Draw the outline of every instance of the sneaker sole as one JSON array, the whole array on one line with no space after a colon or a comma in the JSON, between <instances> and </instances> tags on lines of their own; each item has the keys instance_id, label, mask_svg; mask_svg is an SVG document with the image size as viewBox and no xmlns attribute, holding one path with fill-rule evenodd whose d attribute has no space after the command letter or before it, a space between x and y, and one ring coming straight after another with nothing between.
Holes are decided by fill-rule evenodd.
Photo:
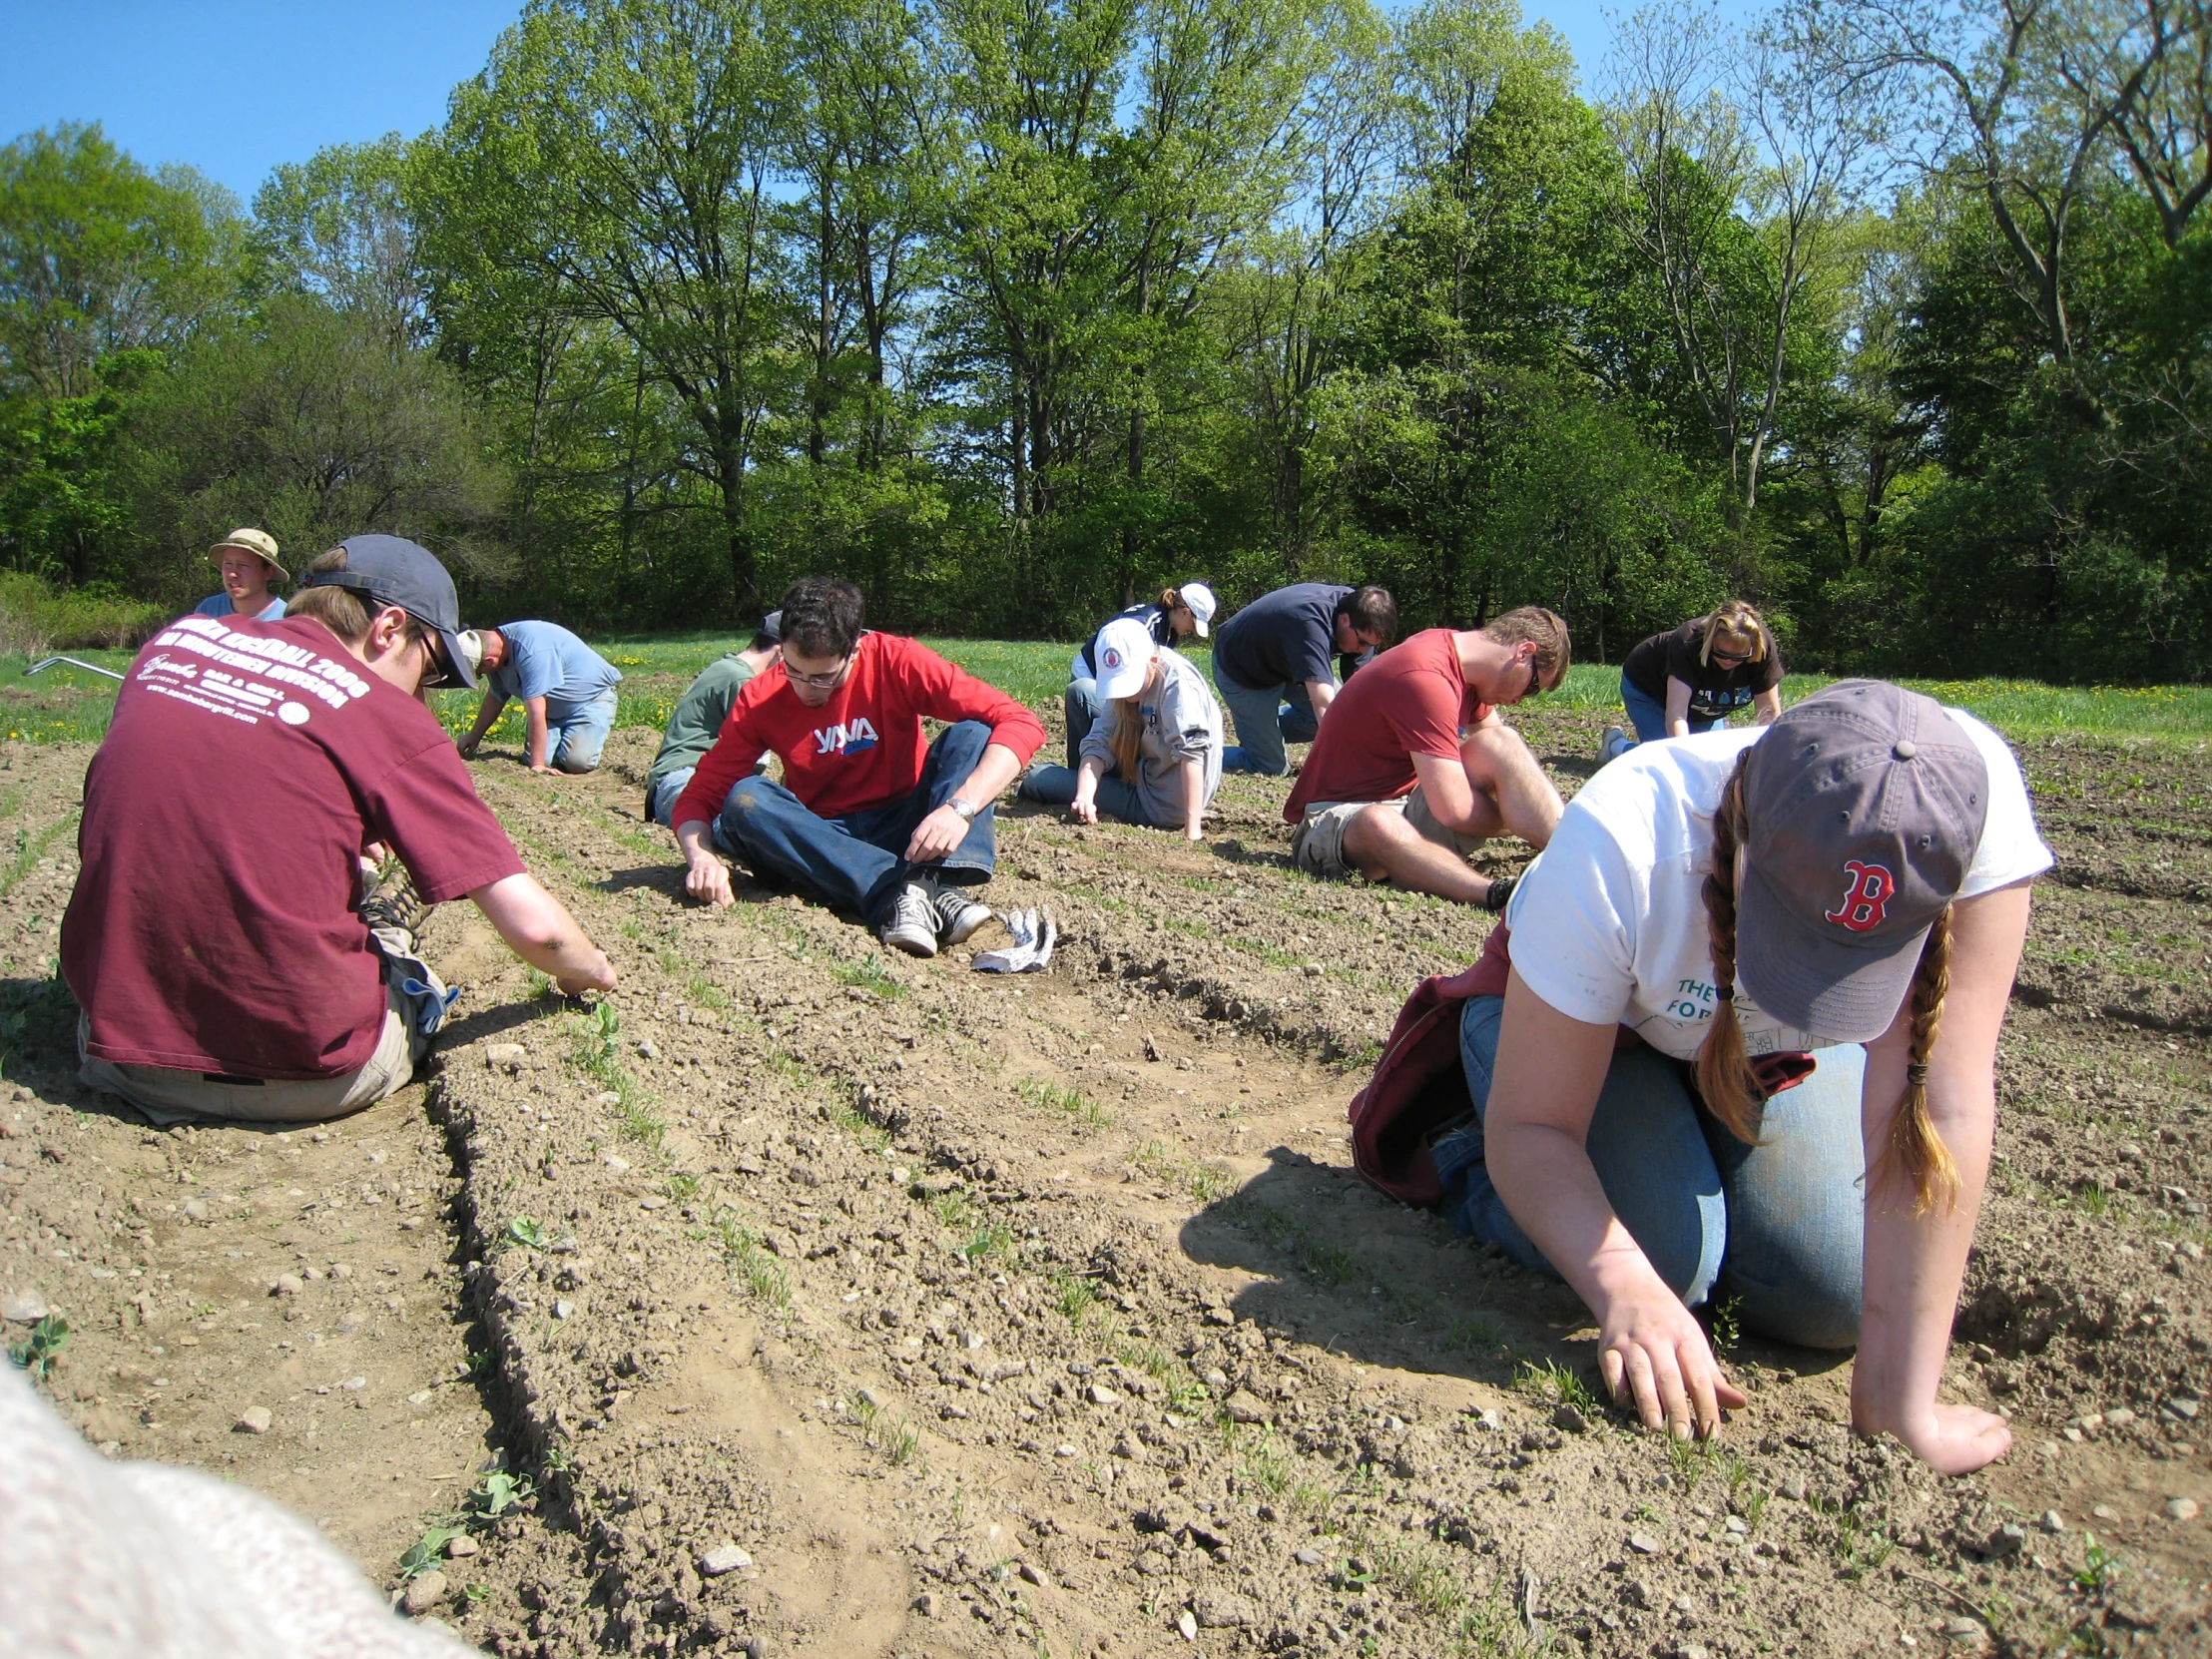
<instances>
[{"instance_id":1,"label":"sneaker sole","mask_svg":"<svg viewBox=\"0 0 2212 1659\"><path fill-rule=\"evenodd\" d=\"M933 934L925 934L893 928L884 930L879 936L882 943L910 955L921 958L932 958L937 952L937 942Z\"/></svg>"}]
</instances>

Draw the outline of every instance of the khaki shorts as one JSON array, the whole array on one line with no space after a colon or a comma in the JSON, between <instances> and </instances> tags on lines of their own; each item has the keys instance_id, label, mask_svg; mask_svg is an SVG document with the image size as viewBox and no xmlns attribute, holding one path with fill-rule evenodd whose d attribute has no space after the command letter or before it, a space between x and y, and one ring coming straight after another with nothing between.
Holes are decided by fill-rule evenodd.
<instances>
[{"instance_id":1,"label":"khaki shorts","mask_svg":"<svg viewBox=\"0 0 2212 1659\"><path fill-rule=\"evenodd\" d=\"M1484 838L1446 830L1427 807L1419 785L1407 795L1383 803L1334 803L1310 805L1292 836L1292 854L1297 867L1323 878L1347 879L1358 871L1344 859L1343 837L1356 817L1373 806L1402 812L1407 824L1425 839L1466 857L1484 844Z\"/></svg>"},{"instance_id":2,"label":"khaki shorts","mask_svg":"<svg viewBox=\"0 0 2212 1659\"><path fill-rule=\"evenodd\" d=\"M387 976L387 1007L378 1042L368 1061L356 1072L326 1079L269 1080L221 1079L206 1073L112 1063L86 1055L90 1019L81 1013L78 1025L79 1078L88 1086L122 1097L159 1124L201 1117L260 1122L311 1122L335 1118L375 1103L411 1079L415 1065L430 1045L406 1017L406 1004L396 983Z\"/></svg>"}]
</instances>

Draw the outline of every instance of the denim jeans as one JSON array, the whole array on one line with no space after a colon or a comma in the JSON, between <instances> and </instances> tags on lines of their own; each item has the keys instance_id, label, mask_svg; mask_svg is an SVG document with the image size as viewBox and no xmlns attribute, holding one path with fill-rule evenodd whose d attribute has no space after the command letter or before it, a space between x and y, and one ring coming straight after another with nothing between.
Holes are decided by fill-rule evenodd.
<instances>
[{"instance_id":1,"label":"denim jeans","mask_svg":"<svg viewBox=\"0 0 2212 1659\"><path fill-rule=\"evenodd\" d=\"M713 831L718 843L760 872L787 881L807 896L874 924L906 882L928 873L965 885L988 880L995 853L992 806L982 803L962 842L939 863L910 864L901 856L916 826L951 799L981 760L992 729L980 721L963 721L949 727L931 744L918 785L905 799L828 820L809 811L787 787L757 775L740 781L731 791Z\"/></svg>"},{"instance_id":2,"label":"denim jeans","mask_svg":"<svg viewBox=\"0 0 2212 1659\"><path fill-rule=\"evenodd\" d=\"M673 828L673 814L678 801L696 772L696 766L677 769L652 787L649 805L649 818L655 823L665 828ZM755 775L767 773L770 758L764 755L754 768Z\"/></svg>"},{"instance_id":3,"label":"denim jeans","mask_svg":"<svg viewBox=\"0 0 2212 1659\"><path fill-rule=\"evenodd\" d=\"M1149 828L1171 828L1159 825L1147 812L1140 792L1114 772L1101 776L1093 799L1101 815L1132 825ZM1075 798L1078 771L1063 767L1045 766L1033 769L1023 780L1019 793L1027 799L1054 806L1068 806Z\"/></svg>"},{"instance_id":4,"label":"denim jeans","mask_svg":"<svg viewBox=\"0 0 2212 1659\"><path fill-rule=\"evenodd\" d=\"M1319 729L1309 690L1303 683L1259 688L1247 688L1223 674L1217 660L1212 674L1223 704L1234 721L1238 743L1223 750L1224 773L1246 772L1279 777L1288 772L1287 742L1312 743Z\"/></svg>"},{"instance_id":5,"label":"denim jeans","mask_svg":"<svg viewBox=\"0 0 2212 1659\"><path fill-rule=\"evenodd\" d=\"M1693 1308L1715 1296L1735 1299L1743 1329L1798 1346L1835 1350L1857 1342L1863 1270L1863 1158L1859 1107L1866 1052L1855 1044L1819 1050L1817 1071L1766 1104L1760 1145L1740 1143L1697 1101L1687 1066L1646 1047L1615 1051L1588 1130L1585 1147L1611 1207L1662 1279ZM1431 1148L1443 1191L1442 1214L1458 1231L1497 1247L1518 1264L1559 1277L1510 1213L1487 1175L1482 1126L1503 1005L1502 997L1470 998L1461 1020L1461 1056L1478 1122L1438 1137Z\"/></svg>"},{"instance_id":6,"label":"denim jeans","mask_svg":"<svg viewBox=\"0 0 2212 1659\"><path fill-rule=\"evenodd\" d=\"M1084 739L1105 711L1095 678L1073 678L1064 694L1063 704L1067 731L1067 770L1074 771L1080 768L1080 747Z\"/></svg>"},{"instance_id":7,"label":"denim jeans","mask_svg":"<svg viewBox=\"0 0 2212 1659\"><path fill-rule=\"evenodd\" d=\"M1649 742L1661 740L1668 736L1664 705L1631 683L1624 674L1621 683L1621 694L1638 742ZM1694 735L1723 729L1727 725L1724 719L1701 720L1693 717L1688 722L1688 731Z\"/></svg>"},{"instance_id":8,"label":"denim jeans","mask_svg":"<svg viewBox=\"0 0 2212 1659\"><path fill-rule=\"evenodd\" d=\"M604 746L614 726L618 704L617 692L612 686L587 703L574 708L556 725L549 720L549 763L561 772L576 774L588 773L599 767Z\"/></svg>"}]
</instances>

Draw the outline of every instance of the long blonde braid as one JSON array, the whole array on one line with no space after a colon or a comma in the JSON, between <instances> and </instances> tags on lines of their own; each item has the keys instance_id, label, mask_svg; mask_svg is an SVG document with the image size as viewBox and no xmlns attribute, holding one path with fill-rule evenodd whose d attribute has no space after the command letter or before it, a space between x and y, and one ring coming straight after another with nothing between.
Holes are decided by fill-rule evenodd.
<instances>
[{"instance_id":1,"label":"long blonde braid","mask_svg":"<svg viewBox=\"0 0 2212 1659\"><path fill-rule=\"evenodd\" d=\"M1751 750L1746 748L1730 775L1715 813L1711 867L1702 885L1717 1006L1696 1058L1696 1081L1705 1106L1738 1138L1748 1144L1756 1144L1764 1096L1749 1060L1733 1005L1737 966L1736 858L1747 831L1744 781Z\"/></svg>"}]
</instances>

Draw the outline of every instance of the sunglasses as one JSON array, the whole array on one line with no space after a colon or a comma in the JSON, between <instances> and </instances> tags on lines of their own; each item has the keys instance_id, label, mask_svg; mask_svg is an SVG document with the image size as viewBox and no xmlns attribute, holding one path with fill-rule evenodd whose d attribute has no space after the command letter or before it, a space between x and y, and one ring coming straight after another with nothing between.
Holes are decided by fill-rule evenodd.
<instances>
[{"instance_id":1,"label":"sunglasses","mask_svg":"<svg viewBox=\"0 0 2212 1659\"><path fill-rule=\"evenodd\" d=\"M1741 665L1750 661L1750 654L1727 652L1715 649L1709 653L1710 659L1714 663L1732 667Z\"/></svg>"}]
</instances>

